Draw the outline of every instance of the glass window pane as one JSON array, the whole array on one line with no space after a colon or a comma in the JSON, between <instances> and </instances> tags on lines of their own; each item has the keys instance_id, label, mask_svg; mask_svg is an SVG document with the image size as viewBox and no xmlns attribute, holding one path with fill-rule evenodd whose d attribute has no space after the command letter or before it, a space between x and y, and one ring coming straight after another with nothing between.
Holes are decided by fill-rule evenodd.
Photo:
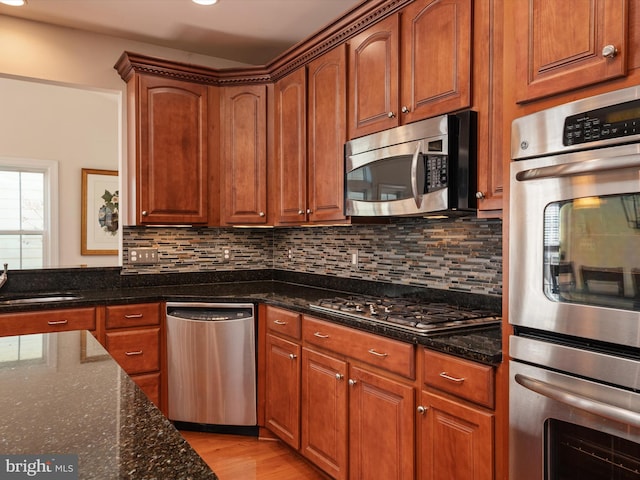
<instances>
[{"instance_id":1,"label":"glass window pane","mask_svg":"<svg viewBox=\"0 0 640 480\"><path fill-rule=\"evenodd\" d=\"M21 175L22 216L22 223L21 228L23 231L30 230L42 231L44 227L44 176L42 173L24 172Z\"/></svg>"},{"instance_id":2,"label":"glass window pane","mask_svg":"<svg viewBox=\"0 0 640 480\"><path fill-rule=\"evenodd\" d=\"M43 235L24 235L22 238L22 269L43 268Z\"/></svg>"},{"instance_id":3,"label":"glass window pane","mask_svg":"<svg viewBox=\"0 0 640 480\"><path fill-rule=\"evenodd\" d=\"M19 172L9 171L0 171L0 230L20 230L20 176Z\"/></svg>"}]
</instances>

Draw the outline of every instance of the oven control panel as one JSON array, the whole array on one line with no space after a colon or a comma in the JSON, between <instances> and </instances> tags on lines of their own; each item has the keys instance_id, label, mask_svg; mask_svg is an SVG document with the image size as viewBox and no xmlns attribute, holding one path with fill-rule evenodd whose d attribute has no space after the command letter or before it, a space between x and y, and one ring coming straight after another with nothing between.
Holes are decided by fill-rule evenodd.
<instances>
[{"instance_id":1,"label":"oven control panel","mask_svg":"<svg viewBox=\"0 0 640 480\"><path fill-rule=\"evenodd\" d=\"M622 137L633 135L640 133L640 99L585 112L566 117L564 123L563 142L565 146L588 143L606 139Z\"/></svg>"}]
</instances>

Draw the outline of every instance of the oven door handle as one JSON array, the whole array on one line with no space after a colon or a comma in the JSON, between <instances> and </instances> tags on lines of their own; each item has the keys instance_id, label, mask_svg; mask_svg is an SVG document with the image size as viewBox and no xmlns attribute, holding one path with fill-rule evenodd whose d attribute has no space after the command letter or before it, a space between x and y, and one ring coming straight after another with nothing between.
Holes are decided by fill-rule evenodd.
<instances>
[{"instance_id":1,"label":"oven door handle","mask_svg":"<svg viewBox=\"0 0 640 480\"><path fill-rule=\"evenodd\" d=\"M417 207L421 208L422 196L421 192L418 192L418 180L417 175L418 159L420 155L422 144L422 142L417 142L416 150L412 158L411 169L411 184L413 196Z\"/></svg>"},{"instance_id":2,"label":"oven door handle","mask_svg":"<svg viewBox=\"0 0 640 480\"><path fill-rule=\"evenodd\" d=\"M517 181L523 181L547 178L557 178L599 172L616 170L628 168L640 168L640 155L626 155L616 157L595 159L582 162L535 168L521 171L516 174Z\"/></svg>"},{"instance_id":3,"label":"oven door handle","mask_svg":"<svg viewBox=\"0 0 640 480\"><path fill-rule=\"evenodd\" d=\"M582 395L567 391L562 388L552 384L520 374L515 374L515 381L524 387L532 391L575 408L583 410L598 416L606 418L636 427L640 427L640 414L626 409L604 403L598 400L587 397Z\"/></svg>"}]
</instances>

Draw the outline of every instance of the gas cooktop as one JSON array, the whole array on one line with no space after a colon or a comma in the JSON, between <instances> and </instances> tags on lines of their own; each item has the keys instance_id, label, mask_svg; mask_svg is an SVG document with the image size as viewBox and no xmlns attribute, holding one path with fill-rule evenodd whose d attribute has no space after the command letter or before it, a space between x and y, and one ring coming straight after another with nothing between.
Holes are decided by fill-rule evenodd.
<instances>
[{"instance_id":1,"label":"gas cooktop","mask_svg":"<svg viewBox=\"0 0 640 480\"><path fill-rule=\"evenodd\" d=\"M492 312L484 310L459 307L455 307L445 303L432 303L403 298L383 298L360 296L351 296L322 299L310 305L310 309L344 317L370 321L413 333L423 336L472 328L482 327L501 323L501 318Z\"/></svg>"}]
</instances>

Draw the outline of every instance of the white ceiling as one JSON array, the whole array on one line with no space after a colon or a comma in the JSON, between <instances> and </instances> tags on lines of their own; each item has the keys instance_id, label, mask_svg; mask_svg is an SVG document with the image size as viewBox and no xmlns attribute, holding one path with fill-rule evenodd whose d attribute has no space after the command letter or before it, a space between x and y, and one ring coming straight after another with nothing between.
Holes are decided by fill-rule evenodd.
<instances>
[{"instance_id":1,"label":"white ceiling","mask_svg":"<svg viewBox=\"0 0 640 480\"><path fill-rule=\"evenodd\" d=\"M364 0L220 0L213 6L196 5L189 0L27 0L27 5L22 7L11 7L0 4L0 15L6 15L110 35L253 65L265 65L292 46L315 33L355 6L361 4Z\"/></svg>"}]
</instances>

